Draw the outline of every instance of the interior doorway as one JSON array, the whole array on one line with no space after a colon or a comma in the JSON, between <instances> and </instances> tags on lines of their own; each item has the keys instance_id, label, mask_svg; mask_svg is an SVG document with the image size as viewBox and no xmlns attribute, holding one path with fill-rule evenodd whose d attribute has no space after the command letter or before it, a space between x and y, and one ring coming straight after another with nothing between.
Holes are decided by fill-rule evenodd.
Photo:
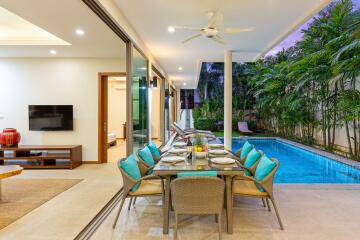
<instances>
[{"instance_id":1,"label":"interior doorway","mask_svg":"<svg viewBox=\"0 0 360 240\"><path fill-rule=\"evenodd\" d=\"M98 150L98 163L106 163L110 161L116 161L122 155L126 156L126 116L127 112L126 95L126 73L122 72L115 72L113 73L99 73L99 95L98 97L99 101L98 132L98 141L99 145Z\"/></svg>"}]
</instances>

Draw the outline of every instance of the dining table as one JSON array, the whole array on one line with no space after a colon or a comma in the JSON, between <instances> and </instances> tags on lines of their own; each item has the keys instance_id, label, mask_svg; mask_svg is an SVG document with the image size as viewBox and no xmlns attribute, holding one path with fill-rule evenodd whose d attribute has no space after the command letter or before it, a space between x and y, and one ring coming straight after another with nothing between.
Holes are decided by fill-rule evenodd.
<instances>
[{"instance_id":1,"label":"dining table","mask_svg":"<svg viewBox=\"0 0 360 240\"><path fill-rule=\"evenodd\" d=\"M171 199L170 186L171 180L175 178L179 172L206 171L217 171L217 175L225 180L225 197L226 219L227 233L233 233L233 209L232 188L233 178L238 175L242 174L244 169L240 165L237 157L229 151L226 155L221 156L236 160L231 164L220 164L214 163L211 159L220 156L207 154L205 158L196 158L194 152L192 153L192 157L188 157L189 152L183 154L185 160L183 161L171 163L167 163L160 160L153 168L153 174L161 177L164 181L163 217L163 234L169 234L169 220L171 204ZM175 156L169 153L163 156L162 158L166 156Z\"/></svg>"}]
</instances>

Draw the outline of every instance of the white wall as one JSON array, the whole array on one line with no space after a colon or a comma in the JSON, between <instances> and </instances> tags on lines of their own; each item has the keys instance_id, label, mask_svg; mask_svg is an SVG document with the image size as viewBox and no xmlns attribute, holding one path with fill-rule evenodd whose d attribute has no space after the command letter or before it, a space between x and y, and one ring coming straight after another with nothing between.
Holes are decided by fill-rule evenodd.
<instances>
[{"instance_id":1,"label":"white wall","mask_svg":"<svg viewBox=\"0 0 360 240\"><path fill-rule=\"evenodd\" d=\"M120 83L115 81L109 81L108 84L108 132L111 133L116 133L117 138L124 138L123 131L123 125L126 121L126 83L125 81ZM115 85L120 85L125 86L125 88L117 89L116 90Z\"/></svg>"},{"instance_id":2,"label":"white wall","mask_svg":"<svg viewBox=\"0 0 360 240\"><path fill-rule=\"evenodd\" d=\"M23 59L0 59L0 117L0 129L8 127L13 127L18 129L22 135L21 144L81 144L83 147L83 160L90 161L96 161L98 152L97 146L98 142L97 128L98 120L98 72L126 72L125 61L120 59L95 59L91 58L77 59L63 59L49 58L43 59L39 58L33 59ZM35 105L37 104L70 104L74 106L74 131L50 132L45 132L29 131L28 126L28 105Z\"/></svg>"}]
</instances>

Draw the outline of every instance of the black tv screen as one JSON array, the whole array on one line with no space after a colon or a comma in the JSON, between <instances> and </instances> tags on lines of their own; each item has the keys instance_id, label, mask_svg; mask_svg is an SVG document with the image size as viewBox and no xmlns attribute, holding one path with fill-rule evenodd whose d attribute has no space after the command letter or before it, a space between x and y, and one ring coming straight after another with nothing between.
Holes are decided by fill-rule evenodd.
<instances>
[{"instance_id":1,"label":"black tv screen","mask_svg":"<svg viewBox=\"0 0 360 240\"><path fill-rule=\"evenodd\" d=\"M73 130L73 105L29 105L29 131L66 131Z\"/></svg>"},{"instance_id":2,"label":"black tv screen","mask_svg":"<svg viewBox=\"0 0 360 240\"><path fill-rule=\"evenodd\" d=\"M181 109L193 109L194 107L194 89L181 89L180 96L181 105Z\"/></svg>"}]
</instances>

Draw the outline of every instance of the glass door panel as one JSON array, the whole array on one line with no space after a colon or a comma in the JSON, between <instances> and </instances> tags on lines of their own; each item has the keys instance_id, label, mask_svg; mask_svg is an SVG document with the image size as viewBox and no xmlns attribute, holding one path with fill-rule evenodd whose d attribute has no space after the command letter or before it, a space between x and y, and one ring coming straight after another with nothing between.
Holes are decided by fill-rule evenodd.
<instances>
[{"instance_id":1,"label":"glass door panel","mask_svg":"<svg viewBox=\"0 0 360 240\"><path fill-rule=\"evenodd\" d=\"M165 99L164 97L165 103L165 113L164 115L165 119L164 124L165 122L165 132L164 130L165 136L165 142L169 139L170 133L170 119L169 104L170 100L169 91L169 84L167 80L165 80L165 87L164 85L165 93Z\"/></svg>"},{"instance_id":2,"label":"glass door panel","mask_svg":"<svg viewBox=\"0 0 360 240\"><path fill-rule=\"evenodd\" d=\"M132 63L133 69L132 68L133 75L132 98L133 104L133 132L132 136L133 144L133 151L134 153L146 143L148 142L148 118L147 114L148 108L148 97L147 74L148 71L147 66L147 61L134 47L133 52L133 65Z\"/></svg>"}]
</instances>

